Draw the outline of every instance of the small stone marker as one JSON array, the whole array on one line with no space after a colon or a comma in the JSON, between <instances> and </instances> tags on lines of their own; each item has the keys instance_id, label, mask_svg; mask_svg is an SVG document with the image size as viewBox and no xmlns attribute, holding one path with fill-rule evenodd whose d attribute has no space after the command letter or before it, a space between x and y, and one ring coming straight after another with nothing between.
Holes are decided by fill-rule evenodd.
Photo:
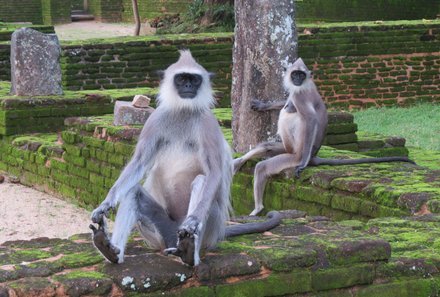
<instances>
[{"instance_id":1,"label":"small stone marker","mask_svg":"<svg viewBox=\"0 0 440 297\"><path fill-rule=\"evenodd\" d=\"M22 28L17 30L12 34L11 45L11 95L28 96L51 95L59 95L63 94L61 82L61 70L59 62L61 51L58 39L55 34L44 34L30 28Z\"/></svg>"},{"instance_id":2,"label":"small stone marker","mask_svg":"<svg viewBox=\"0 0 440 297\"><path fill-rule=\"evenodd\" d=\"M116 101L115 105L114 114L114 120L113 124L118 126L123 125L143 125L146 121L150 115L155 109L149 106L151 99L146 96L140 95L136 95L132 102Z\"/></svg>"}]
</instances>

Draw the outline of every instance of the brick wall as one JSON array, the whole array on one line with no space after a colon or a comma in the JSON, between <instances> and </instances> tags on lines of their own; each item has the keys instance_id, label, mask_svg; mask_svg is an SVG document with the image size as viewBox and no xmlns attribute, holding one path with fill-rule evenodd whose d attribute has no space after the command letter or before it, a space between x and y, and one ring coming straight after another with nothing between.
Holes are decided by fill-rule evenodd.
<instances>
[{"instance_id":1,"label":"brick wall","mask_svg":"<svg viewBox=\"0 0 440 297\"><path fill-rule=\"evenodd\" d=\"M42 0L42 11L43 23L49 25L67 23L71 22L71 0Z\"/></svg>"},{"instance_id":2,"label":"brick wall","mask_svg":"<svg viewBox=\"0 0 440 297\"><path fill-rule=\"evenodd\" d=\"M43 24L42 11L42 5L41 0L19 0L21 1L13 0L0 0L0 20L7 22L31 22L34 24Z\"/></svg>"},{"instance_id":3,"label":"brick wall","mask_svg":"<svg viewBox=\"0 0 440 297\"><path fill-rule=\"evenodd\" d=\"M178 48L189 48L196 59L210 71L215 71L214 86L220 91L224 91L224 97L221 101L222 106L229 105L231 77L230 78L232 54L231 47L233 35L227 34L210 35L218 37L206 37L206 35L195 35L186 39L161 39L157 37L150 37L138 38L133 41L111 43L96 45L64 46L62 61L63 83L66 88L73 90L103 89L140 87L144 86L157 87L159 79L156 71L165 69L169 64L178 59Z\"/></svg>"},{"instance_id":4,"label":"brick wall","mask_svg":"<svg viewBox=\"0 0 440 297\"><path fill-rule=\"evenodd\" d=\"M378 20L401 20L424 19L435 19L440 12L440 1L430 0L372 0L364 1L342 0L296 0L296 12L299 22L324 21L364 21L369 20L373 21Z\"/></svg>"},{"instance_id":5,"label":"brick wall","mask_svg":"<svg viewBox=\"0 0 440 297\"><path fill-rule=\"evenodd\" d=\"M314 71L314 77L322 95L331 107L342 108L356 108L413 103L417 101L427 101L440 102L440 21L418 22L408 22L404 25L389 24L377 25L365 25L353 27L341 26L328 27L300 28L299 45L299 54ZM233 36L229 33L214 34L186 35L183 40L181 36L131 38L126 41L119 39L112 43L108 41L103 44L64 45L62 58L63 80L65 88L73 90L104 89L149 86L157 87L158 82L156 71L165 68L178 57L177 49L184 47L190 48L197 59L210 71L215 71L217 75L214 80L214 86L224 94L221 106L229 105L231 78L232 42ZM8 46L0 45L0 79L6 79L9 74L5 67L9 67Z\"/></svg>"},{"instance_id":6,"label":"brick wall","mask_svg":"<svg viewBox=\"0 0 440 297\"><path fill-rule=\"evenodd\" d=\"M440 101L440 28L440 21L435 24L426 24L379 26L320 28L304 29L307 33L299 38L299 54L314 71L314 78L322 94L330 107L348 108L409 104L419 101Z\"/></svg>"},{"instance_id":7,"label":"brick wall","mask_svg":"<svg viewBox=\"0 0 440 297\"><path fill-rule=\"evenodd\" d=\"M89 0L89 12L94 15L96 20L104 22L121 22L122 4L121 0Z\"/></svg>"}]
</instances>

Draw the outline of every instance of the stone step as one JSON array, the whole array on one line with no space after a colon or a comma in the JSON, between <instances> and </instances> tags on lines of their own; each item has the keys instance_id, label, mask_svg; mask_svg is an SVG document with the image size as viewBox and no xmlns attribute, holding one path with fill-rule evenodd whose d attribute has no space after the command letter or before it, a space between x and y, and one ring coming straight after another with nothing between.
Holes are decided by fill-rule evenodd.
<instances>
[{"instance_id":1,"label":"stone step","mask_svg":"<svg viewBox=\"0 0 440 297\"><path fill-rule=\"evenodd\" d=\"M74 22L83 21L87 21L94 20L94 16L93 15L85 14L72 14L71 17L71 21Z\"/></svg>"}]
</instances>

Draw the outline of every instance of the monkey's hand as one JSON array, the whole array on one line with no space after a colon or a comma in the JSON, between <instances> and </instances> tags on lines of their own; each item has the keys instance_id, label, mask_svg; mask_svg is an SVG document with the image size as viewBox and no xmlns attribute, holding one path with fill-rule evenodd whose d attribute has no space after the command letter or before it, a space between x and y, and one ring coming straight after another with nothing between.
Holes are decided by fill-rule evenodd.
<instances>
[{"instance_id":1,"label":"monkey's hand","mask_svg":"<svg viewBox=\"0 0 440 297\"><path fill-rule=\"evenodd\" d=\"M300 173L307 167L303 165L298 165L297 167L296 165L294 172L295 178L299 178L300 177Z\"/></svg>"},{"instance_id":2,"label":"monkey's hand","mask_svg":"<svg viewBox=\"0 0 440 297\"><path fill-rule=\"evenodd\" d=\"M93 211L91 216L92 222L97 223L101 225L104 217L109 217L110 210L114 210L115 207L108 202L104 201Z\"/></svg>"},{"instance_id":3,"label":"monkey's hand","mask_svg":"<svg viewBox=\"0 0 440 297\"><path fill-rule=\"evenodd\" d=\"M254 99L254 100L251 101L251 109L255 111L266 111L268 107L268 104L262 101Z\"/></svg>"},{"instance_id":4,"label":"monkey's hand","mask_svg":"<svg viewBox=\"0 0 440 297\"><path fill-rule=\"evenodd\" d=\"M198 235L199 231L199 223L198 219L192 216L188 216L179 228L177 232L178 236L177 248L172 248L165 250L165 253L170 253L180 257L184 263L192 266L196 266L200 264L199 248L199 244L200 244Z\"/></svg>"}]
</instances>

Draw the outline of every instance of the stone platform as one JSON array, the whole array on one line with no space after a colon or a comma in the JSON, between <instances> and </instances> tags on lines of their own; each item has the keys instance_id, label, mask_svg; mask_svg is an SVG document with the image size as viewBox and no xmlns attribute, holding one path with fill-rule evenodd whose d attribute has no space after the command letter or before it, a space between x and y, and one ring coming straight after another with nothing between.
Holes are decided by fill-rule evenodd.
<instances>
[{"instance_id":1,"label":"stone platform","mask_svg":"<svg viewBox=\"0 0 440 297\"><path fill-rule=\"evenodd\" d=\"M112 264L105 262L92 245L89 234L76 235L68 239L55 239L41 238L28 241L9 241L0 246L0 296L229 296L350 296L354 297L391 296L405 297L436 296L440 293L440 239L440 217L432 215L402 219L387 218L375 219L368 222L352 221L333 222L324 217L314 217L298 211L283 211L284 219L282 225L269 232L232 238L220 243L217 249L205 253L202 258L202 264L195 268L184 265L178 258L164 256L148 249L140 238L135 237L129 242L125 264ZM241 223L251 218L241 218Z\"/></svg>"}]
</instances>

